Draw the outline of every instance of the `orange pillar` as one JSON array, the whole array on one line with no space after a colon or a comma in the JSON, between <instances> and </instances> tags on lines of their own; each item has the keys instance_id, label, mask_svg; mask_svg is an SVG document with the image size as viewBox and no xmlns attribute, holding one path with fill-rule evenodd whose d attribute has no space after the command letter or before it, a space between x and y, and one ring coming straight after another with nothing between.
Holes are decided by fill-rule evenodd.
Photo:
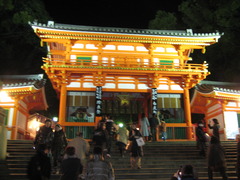
<instances>
[{"instance_id":1,"label":"orange pillar","mask_svg":"<svg viewBox=\"0 0 240 180\"><path fill-rule=\"evenodd\" d=\"M11 133L11 140L16 140L17 138L17 119L18 105L18 99L15 99L14 110L13 114L12 127L13 127Z\"/></svg>"},{"instance_id":2,"label":"orange pillar","mask_svg":"<svg viewBox=\"0 0 240 180\"><path fill-rule=\"evenodd\" d=\"M66 84L62 84L61 86L60 99L59 114L59 123L60 125L64 123L66 120L66 107L67 95Z\"/></svg>"},{"instance_id":3,"label":"orange pillar","mask_svg":"<svg viewBox=\"0 0 240 180\"><path fill-rule=\"evenodd\" d=\"M190 139L188 140L192 139L192 134L193 132L191 126L192 126L191 119L190 103L189 90L190 89L184 88L184 104L185 116L185 120L187 127L188 125L187 130L187 139Z\"/></svg>"}]
</instances>

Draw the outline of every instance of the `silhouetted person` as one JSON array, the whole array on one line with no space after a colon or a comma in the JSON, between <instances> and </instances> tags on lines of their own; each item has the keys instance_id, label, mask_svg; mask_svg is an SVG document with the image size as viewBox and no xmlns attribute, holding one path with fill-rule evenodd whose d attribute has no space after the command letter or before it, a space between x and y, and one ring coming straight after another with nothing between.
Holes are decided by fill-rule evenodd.
<instances>
[{"instance_id":1,"label":"silhouetted person","mask_svg":"<svg viewBox=\"0 0 240 180\"><path fill-rule=\"evenodd\" d=\"M61 164L64 152L67 145L67 139L65 134L62 128L59 124L56 124L55 127L54 135L52 143L52 152L53 160L54 172L58 173L60 168L60 164Z\"/></svg>"},{"instance_id":2,"label":"silhouetted person","mask_svg":"<svg viewBox=\"0 0 240 180\"><path fill-rule=\"evenodd\" d=\"M159 122L157 118L157 115L154 113L153 113L151 118L149 120L151 131L153 139L153 141L156 141L156 130L159 124Z\"/></svg>"},{"instance_id":3,"label":"silhouetted person","mask_svg":"<svg viewBox=\"0 0 240 180\"><path fill-rule=\"evenodd\" d=\"M107 144L108 144L107 152L108 156L110 156L112 147L112 143L114 139L115 133L116 135L116 130L117 126L114 121L113 122L112 116L108 115L106 121L106 129L108 133L108 137L107 142L108 140Z\"/></svg>"},{"instance_id":4,"label":"silhouetted person","mask_svg":"<svg viewBox=\"0 0 240 180\"><path fill-rule=\"evenodd\" d=\"M106 154L108 150L108 141L109 143L108 138L109 138L108 133L106 129L106 125L107 124L103 123L99 125L101 126L95 130L94 129L92 141L93 142L93 146L96 147L101 147L101 148L105 153L103 154Z\"/></svg>"},{"instance_id":5,"label":"silhouetted person","mask_svg":"<svg viewBox=\"0 0 240 180\"><path fill-rule=\"evenodd\" d=\"M51 125L52 125L52 121L48 119L48 120L45 121L45 125L41 127L40 126L39 132L38 130L35 138L34 143L34 144L37 150L39 144L45 144L49 147L51 147L53 138L53 131Z\"/></svg>"},{"instance_id":6,"label":"silhouetted person","mask_svg":"<svg viewBox=\"0 0 240 180\"><path fill-rule=\"evenodd\" d=\"M170 179L173 180L198 180L198 177L196 172L193 166L191 165L186 165L182 167L173 175L174 176Z\"/></svg>"},{"instance_id":7,"label":"silhouetted person","mask_svg":"<svg viewBox=\"0 0 240 180\"><path fill-rule=\"evenodd\" d=\"M146 139L144 140L147 141L150 139L148 138L150 134L149 132L150 130L150 125L148 119L149 118L147 118L145 113L142 113L141 120L141 132L142 136Z\"/></svg>"},{"instance_id":8,"label":"silhouetted person","mask_svg":"<svg viewBox=\"0 0 240 180\"><path fill-rule=\"evenodd\" d=\"M93 151L93 155L91 159L88 162L86 168L85 176L85 180L113 180L115 179L114 170L111 163L109 161L105 161L103 156L103 152L101 148L99 147L95 147Z\"/></svg>"},{"instance_id":9,"label":"silhouetted person","mask_svg":"<svg viewBox=\"0 0 240 180\"><path fill-rule=\"evenodd\" d=\"M65 153L61 166L61 173L62 171L61 179L59 180L78 180L80 174L82 173L83 167L81 163L81 160L76 156L75 152L75 148L70 146L69 145L66 149Z\"/></svg>"},{"instance_id":10,"label":"silhouetted person","mask_svg":"<svg viewBox=\"0 0 240 180\"><path fill-rule=\"evenodd\" d=\"M120 125L122 126L118 125L120 126L117 132L117 141L116 145L117 145L120 152L121 157L124 157L124 153L126 152L126 147L128 143L129 132L126 127L123 126L125 125Z\"/></svg>"},{"instance_id":11,"label":"silhouetted person","mask_svg":"<svg viewBox=\"0 0 240 180\"><path fill-rule=\"evenodd\" d=\"M138 146L136 139L141 138L139 137L143 137L142 136L140 132L136 127L136 124L132 124L131 129L129 133L129 139L131 142L130 154L130 158L131 168L134 169L136 168L141 169L141 159L143 155L143 151L142 146Z\"/></svg>"},{"instance_id":12,"label":"silhouetted person","mask_svg":"<svg viewBox=\"0 0 240 180\"><path fill-rule=\"evenodd\" d=\"M206 148L206 142L205 133L203 129L204 125L201 121L197 123L199 124L198 125L196 129L197 144L197 148L198 147L200 151L199 154L200 156L204 156L205 158L206 154L205 150Z\"/></svg>"},{"instance_id":13,"label":"silhouetted person","mask_svg":"<svg viewBox=\"0 0 240 180\"><path fill-rule=\"evenodd\" d=\"M90 147L89 142L83 138L83 134L82 132L78 132L76 135L76 137L69 142L68 145L69 146L75 147L75 153L78 158L80 158L82 164L85 165L87 161L87 156L89 155Z\"/></svg>"},{"instance_id":14,"label":"silhouetted person","mask_svg":"<svg viewBox=\"0 0 240 180\"><path fill-rule=\"evenodd\" d=\"M208 148L208 156L207 160L208 166L208 174L209 180L212 180L213 178L213 172L215 171L219 171L222 176L222 179L224 180L228 180L228 178L226 172L226 171L225 152L223 147L222 147L218 138L214 136L212 136L211 139L210 144Z\"/></svg>"},{"instance_id":15,"label":"silhouetted person","mask_svg":"<svg viewBox=\"0 0 240 180\"><path fill-rule=\"evenodd\" d=\"M165 142L167 138L167 132L166 121L165 123L164 119L161 119L159 128L160 130L161 137Z\"/></svg>"},{"instance_id":16,"label":"silhouetted person","mask_svg":"<svg viewBox=\"0 0 240 180\"><path fill-rule=\"evenodd\" d=\"M50 179L51 171L51 161L49 156L48 158L48 154L50 150L48 146L45 144L39 144L35 155L30 159L27 170L27 174L29 179L32 180L46 180Z\"/></svg>"},{"instance_id":17,"label":"silhouetted person","mask_svg":"<svg viewBox=\"0 0 240 180\"><path fill-rule=\"evenodd\" d=\"M209 123L208 126L210 129L213 129L213 136L217 137L220 141L219 131L220 127L218 120L214 118L213 120L212 118L212 120L214 124L211 126Z\"/></svg>"}]
</instances>

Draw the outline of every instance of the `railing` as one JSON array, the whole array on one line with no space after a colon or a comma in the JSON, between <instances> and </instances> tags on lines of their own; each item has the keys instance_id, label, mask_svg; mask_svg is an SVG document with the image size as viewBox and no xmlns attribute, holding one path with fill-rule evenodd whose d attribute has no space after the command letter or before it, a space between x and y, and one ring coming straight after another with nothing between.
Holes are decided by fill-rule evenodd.
<instances>
[{"instance_id":1,"label":"railing","mask_svg":"<svg viewBox=\"0 0 240 180\"><path fill-rule=\"evenodd\" d=\"M145 69L152 69L156 70L157 69L162 70L166 69L170 70L187 71L194 71L207 72L208 65L206 63L200 64L189 64L191 63L186 64L172 63L162 62L164 63L158 62L150 62L146 60L142 59L120 58L104 60L105 59L99 60L88 60L72 59L68 61L64 60L66 59L45 58L43 61L48 65L57 66L65 65L66 66L70 66L70 68L76 68L80 67L82 68L86 67L87 68L91 67L106 68L111 68L115 69L116 68L120 68Z\"/></svg>"},{"instance_id":2,"label":"railing","mask_svg":"<svg viewBox=\"0 0 240 180\"><path fill-rule=\"evenodd\" d=\"M31 137L30 132L18 126L6 126L7 130L12 133L14 130L16 133L16 139L24 139L26 140L33 139L33 137Z\"/></svg>"},{"instance_id":3,"label":"railing","mask_svg":"<svg viewBox=\"0 0 240 180\"><path fill-rule=\"evenodd\" d=\"M182 140L196 140L195 126L174 126L168 125L167 128L167 140L175 140L173 141ZM157 134L156 132L157 139L158 141L162 141L161 138L161 132L160 134L159 129L157 129ZM190 139L188 136L188 132L192 133L190 135Z\"/></svg>"}]
</instances>

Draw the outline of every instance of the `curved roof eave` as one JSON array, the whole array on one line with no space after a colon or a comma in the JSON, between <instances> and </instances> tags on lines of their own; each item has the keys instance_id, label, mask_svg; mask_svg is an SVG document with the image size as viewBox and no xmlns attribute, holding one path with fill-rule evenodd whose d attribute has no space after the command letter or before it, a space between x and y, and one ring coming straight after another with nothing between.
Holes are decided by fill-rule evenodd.
<instances>
[{"instance_id":1,"label":"curved roof eave","mask_svg":"<svg viewBox=\"0 0 240 180\"><path fill-rule=\"evenodd\" d=\"M192 29L180 30L163 30L143 29L124 28L112 27L105 27L89 26L73 25L53 23L48 23L48 25L35 22L30 24L34 30L35 29L39 28L52 30L59 31L80 32L94 33L115 34L134 35L157 36L174 37L178 37L178 38L182 37L187 38L185 37L204 38L202 37L214 38L219 39L223 34L224 33L219 33L218 31L210 33L193 33Z\"/></svg>"}]
</instances>

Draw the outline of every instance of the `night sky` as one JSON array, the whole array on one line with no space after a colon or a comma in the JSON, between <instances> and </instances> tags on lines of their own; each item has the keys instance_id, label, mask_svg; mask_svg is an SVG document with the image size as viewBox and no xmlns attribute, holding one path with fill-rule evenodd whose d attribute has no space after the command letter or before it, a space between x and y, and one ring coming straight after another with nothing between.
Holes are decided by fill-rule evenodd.
<instances>
[{"instance_id":1,"label":"night sky","mask_svg":"<svg viewBox=\"0 0 240 180\"><path fill-rule=\"evenodd\" d=\"M163 10L171 12L177 11L178 7L182 0L150 0L146 1L134 0L124 0L120 1L108 0L70 0L62 2L58 0L44 0L46 8L52 18L56 23L60 23L80 25L98 26L111 27L139 28L148 28L148 24L151 19L154 19L155 15L158 10Z\"/></svg>"}]
</instances>

